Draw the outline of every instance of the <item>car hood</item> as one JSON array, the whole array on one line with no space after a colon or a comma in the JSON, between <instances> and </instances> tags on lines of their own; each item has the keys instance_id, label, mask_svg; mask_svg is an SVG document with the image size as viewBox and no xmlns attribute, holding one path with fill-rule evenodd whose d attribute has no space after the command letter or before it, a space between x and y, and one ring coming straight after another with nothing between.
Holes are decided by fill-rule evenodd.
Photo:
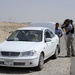
<instances>
[{"instance_id":1,"label":"car hood","mask_svg":"<svg viewBox=\"0 0 75 75\"><path fill-rule=\"evenodd\" d=\"M18 42L14 41L16 42L12 41L6 41L1 44L0 45L0 51L14 51L18 52L16 51L20 52L32 50L34 50L36 46L40 45L41 42L24 42L16 41Z\"/></svg>"}]
</instances>

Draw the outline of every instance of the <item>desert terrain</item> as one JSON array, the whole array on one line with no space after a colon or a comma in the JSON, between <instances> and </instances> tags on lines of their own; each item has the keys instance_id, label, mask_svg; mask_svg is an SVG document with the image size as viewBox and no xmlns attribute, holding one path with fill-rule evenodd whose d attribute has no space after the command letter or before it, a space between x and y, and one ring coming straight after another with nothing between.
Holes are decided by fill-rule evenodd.
<instances>
[{"instance_id":1,"label":"desert terrain","mask_svg":"<svg viewBox=\"0 0 75 75\"><path fill-rule=\"evenodd\" d=\"M7 37L12 33L10 32L14 31L19 28L28 26L30 24L28 23L19 23L7 22L0 22L0 42L4 41L6 37Z\"/></svg>"}]
</instances>

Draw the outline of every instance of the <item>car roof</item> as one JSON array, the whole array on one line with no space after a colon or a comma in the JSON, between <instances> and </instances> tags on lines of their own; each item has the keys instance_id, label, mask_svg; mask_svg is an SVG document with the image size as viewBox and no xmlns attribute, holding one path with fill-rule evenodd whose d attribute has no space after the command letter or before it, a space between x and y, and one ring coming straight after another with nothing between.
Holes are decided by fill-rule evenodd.
<instances>
[{"instance_id":1,"label":"car roof","mask_svg":"<svg viewBox=\"0 0 75 75\"><path fill-rule=\"evenodd\" d=\"M35 26L39 25L40 27L40 25L43 26L53 24L55 25L55 22L43 21L38 21L34 22L31 22L30 25L32 26L37 25ZM44 25L42 25L42 24L43 24Z\"/></svg>"},{"instance_id":2,"label":"car roof","mask_svg":"<svg viewBox=\"0 0 75 75\"><path fill-rule=\"evenodd\" d=\"M22 28L17 29L20 30L41 30L48 29L50 28L44 27L24 27Z\"/></svg>"},{"instance_id":3,"label":"car roof","mask_svg":"<svg viewBox=\"0 0 75 75\"><path fill-rule=\"evenodd\" d=\"M55 23L54 22L44 21L40 21L36 22L32 22L29 26L34 27L45 27L50 28L55 34Z\"/></svg>"}]
</instances>

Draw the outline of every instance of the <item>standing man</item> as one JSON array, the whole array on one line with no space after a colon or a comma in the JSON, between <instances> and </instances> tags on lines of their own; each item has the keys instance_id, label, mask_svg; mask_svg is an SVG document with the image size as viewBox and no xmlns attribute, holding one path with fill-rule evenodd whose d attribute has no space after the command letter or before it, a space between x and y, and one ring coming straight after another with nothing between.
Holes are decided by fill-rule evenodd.
<instances>
[{"instance_id":1,"label":"standing man","mask_svg":"<svg viewBox=\"0 0 75 75\"><path fill-rule=\"evenodd\" d=\"M59 28L59 23L56 23L55 26L55 33L59 38L59 48L58 53L60 53L60 38L62 37L63 33L60 27Z\"/></svg>"},{"instance_id":2,"label":"standing man","mask_svg":"<svg viewBox=\"0 0 75 75\"><path fill-rule=\"evenodd\" d=\"M59 29L59 23L56 23L55 26L55 34L58 35L59 38L62 37L63 33L61 29L60 27Z\"/></svg>"},{"instance_id":3,"label":"standing man","mask_svg":"<svg viewBox=\"0 0 75 75\"><path fill-rule=\"evenodd\" d=\"M64 28L66 33L66 37L67 41L66 39L67 51L67 56L65 57L75 56L73 45L74 37L74 29L73 31L74 28L72 24L70 19L66 19L65 21L65 25Z\"/></svg>"}]
</instances>

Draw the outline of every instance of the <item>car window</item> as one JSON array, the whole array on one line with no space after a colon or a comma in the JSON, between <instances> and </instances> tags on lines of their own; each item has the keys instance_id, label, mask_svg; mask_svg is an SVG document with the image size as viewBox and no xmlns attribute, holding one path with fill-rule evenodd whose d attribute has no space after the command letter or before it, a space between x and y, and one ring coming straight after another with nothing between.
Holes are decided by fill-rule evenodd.
<instances>
[{"instance_id":1,"label":"car window","mask_svg":"<svg viewBox=\"0 0 75 75\"><path fill-rule=\"evenodd\" d=\"M47 29L45 32L45 38L53 38L55 35L51 30Z\"/></svg>"},{"instance_id":2,"label":"car window","mask_svg":"<svg viewBox=\"0 0 75 75\"><path fill-rule=\"evenodd\" d=\"M38 42L42 41L42 31L38 30L18 30L16 31L9 36L7 40L8 41L31 41Z\"/></svg>"},{"instance_id":3,"label":"car window","mask_svg":"<svg viewBox=\"0 0 75 75\"><path fill-rule=\"evenodd\" d=\"M49 31L51 36L52 39L55 35L52 31Z\"/></svg>"},{"instance_id":4,"label":"car window","mask_svg":"<svg viewBox=\"0 0 75 75\"><path fill-rule=\"evenodd\" d=\"M51 38L51 36L49 32L47 30L45 33L45 38Z\"/></svg>"}]
</instances>

